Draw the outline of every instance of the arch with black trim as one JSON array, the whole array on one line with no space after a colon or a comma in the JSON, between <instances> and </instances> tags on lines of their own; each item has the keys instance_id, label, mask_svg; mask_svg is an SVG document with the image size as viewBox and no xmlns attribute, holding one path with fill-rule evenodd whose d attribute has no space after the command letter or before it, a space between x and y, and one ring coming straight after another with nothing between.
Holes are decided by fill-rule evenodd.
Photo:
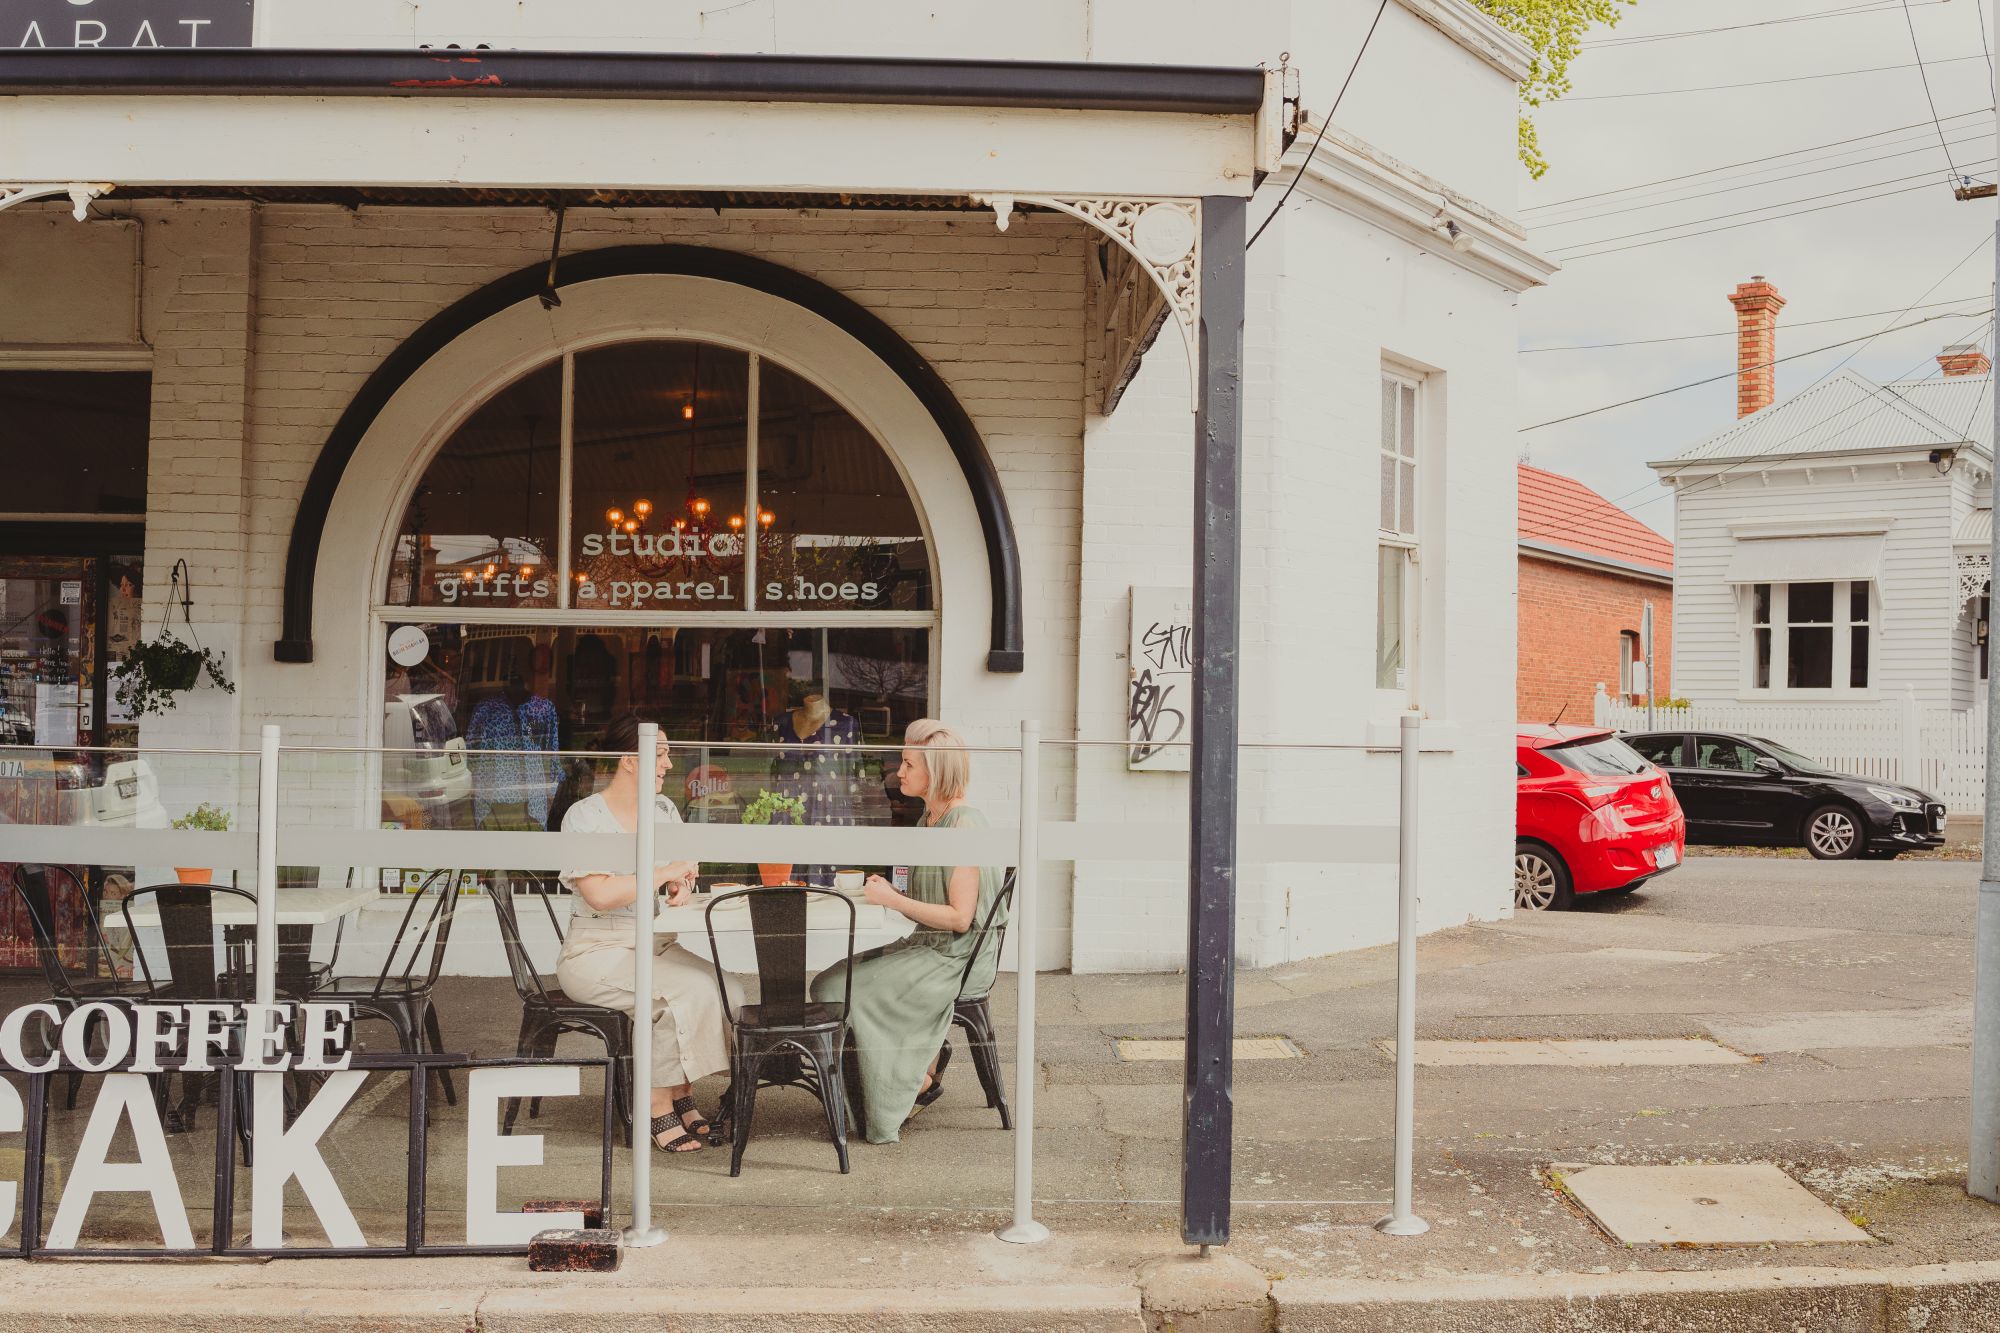
<instances>
[{"instance_id":1,"label":"arch with black trim","mask_svg":"<svg viewBox=\"0 0 2000 1333\"><path fill-rule=\"evenodd\" d=\"M947 442L968 489L981 526L992 596L988 671L1017 673L1024 670L1020 557L1009 510L984 440L958 400L927 360L888 325L854 301L817 280L763 260L731 252L686 245L638 245L583 251L561 259L556 287L614 277L656 275L701 277L735 284L794 303L839 327L880 359L922 404ZM289 541L283 589L282 637L274 643L274 657L281 662L303 663L313 661L313 610L320 549L336 493L362 439L387 404L424 363L468 330L546 289L547 265L537 264L513 272L472 293L431 318L384 359L348 404L323 445L303 492Z\"/></svg>"}]
</instances>

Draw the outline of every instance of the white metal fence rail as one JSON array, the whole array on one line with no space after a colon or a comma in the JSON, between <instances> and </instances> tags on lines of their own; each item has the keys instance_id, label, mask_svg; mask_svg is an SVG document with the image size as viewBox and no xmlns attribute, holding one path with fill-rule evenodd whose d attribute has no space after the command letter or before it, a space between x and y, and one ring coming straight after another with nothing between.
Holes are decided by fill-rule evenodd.
<instances>
[{"instance_id":1,"label":"white metal fence rail","mask_svg":"<svg viewBox=\"0 0 2000 1333\"><path fill-rule=\"evenodd\" d=\"M1611 698L1600 684L1595 701L1595 724L1623 731L1702 729L1765 736L1837 770L1917 787L1941 800L1953 814L1977 814L1983 809L1986 725L1984 708L1965 710L1921 706L1911 691L1886 700L1845 703L1696 703L1681 707L1653 707L1625 702Z\"/></svg>"}]
</instances>

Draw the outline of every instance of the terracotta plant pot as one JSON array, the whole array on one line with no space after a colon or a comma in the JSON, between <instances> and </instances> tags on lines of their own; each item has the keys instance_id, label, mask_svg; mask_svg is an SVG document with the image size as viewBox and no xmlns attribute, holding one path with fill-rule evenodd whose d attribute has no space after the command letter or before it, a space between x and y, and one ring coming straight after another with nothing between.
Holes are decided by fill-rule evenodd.
<instances>
[{"instance_id":1,"label":"terracotta plant pot","mask_svg":"<svg viewBox=\"0 0 2000 1333\"><path fill-rule=\"evenodd\" d=\"M761 883L765 886L782 886L789 882L792 869L792 864L760 863L758 867Z\"/></svg>"},{"instance_id":2,"label":"terracotta plant pot","mask_svg":"<svg viewBox=\"0 0 2000 1333\"><path fill-rule=\"evenodd\" d=\"M180 882L186 884L204 884L209 882L212 872L211 868L198 868L178 867L175 871Z\"/></svg>"}]
</instances>

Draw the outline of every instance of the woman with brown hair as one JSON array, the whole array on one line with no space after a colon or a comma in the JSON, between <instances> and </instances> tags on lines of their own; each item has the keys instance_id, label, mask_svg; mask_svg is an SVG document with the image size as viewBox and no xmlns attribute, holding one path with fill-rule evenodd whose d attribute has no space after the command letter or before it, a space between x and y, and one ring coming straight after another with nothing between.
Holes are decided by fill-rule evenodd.
<instances>
[{"instance_id":1,"label":"woman with brown hair","mask_svg":"<svg viewBox=\"0 0 2000 1333\"><path fill-rule=\"evenodd\" d=\"M814 998L822 1002L849 1001L847 1019L860 1081L867 1139L876 1144L897 1142L901 1127L914 1110L935 1101L948 1048L944 1045L963 978L969 993L983 994L997 971L997 932L976 933L1001 891L1004 876L996 867L914 867L907 895L877 874L866 881L865 899L908 917L918 928L905 939L859 956L853 964L853 996L840 993L846 969L832 967L813 983ZM985 827L987 820L966 799L971 765L962 740L942 722L923 718L908 727L899 772L902 793L925 801L925 827ZM966 979L966 960L976 947L983 953Z\"/></svg>"},{"instance_id":2,"label":"woman with brown hair","mask_svg":"<svg viewBox=\"0 0 2000 1333\"><path fill-rule=\"evenodd\" d=\"M657 935L650 1014L641 1018L634 989L634 907L639 889L637 875L571 870L561 876L578 897L556 969L563 992L577 1001L618 1009L653 1024L650 1124L658 1148L674 1153L698 1151L710 1124L696 1107L692 1085L701 1078L730 1068L724 1013L711 964L680 945L675 935ZM641 784L636 753L639 717L628 713L610 722L600 744L621 757L607 762L611 779L599 791L573 804L562 817L562 831L633 834L642 816L679 823L679 811L659 790L672 765L665 737L661 738L651 782ZM683 906L693 892L698 864L677 860L654 866L649 888L667 888L667 906Z\"/></svg>"}]
</instances>

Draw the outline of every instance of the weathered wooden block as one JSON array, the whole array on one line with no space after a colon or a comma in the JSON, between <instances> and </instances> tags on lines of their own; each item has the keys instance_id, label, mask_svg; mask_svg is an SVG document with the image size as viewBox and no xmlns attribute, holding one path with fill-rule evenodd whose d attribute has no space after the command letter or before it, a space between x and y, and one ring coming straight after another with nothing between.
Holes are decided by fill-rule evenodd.
<instances>
[{"instance_id":1,"label":"weathered wooden block","mask_svg":"<svg viewBox=\"0 0 2000 1333\"><path fill-rule=\"evenodd\" d=\"M601 1200L587 1200L536 1200L524 1202L521 1209L522 1213L580 1213L584 1219L584 1226L590 1230L604 1227L604 1220Z\"/></svg>"},{"instance_id":2,"label":"weathered wooden block","mask_svg":"<svg viewBox=\"0 0 2000 1333\"><path fill-rule=\"evenodd\" d=\"M537 1234L530 1240L528 1252L530 1270L537 1272L614 1272L620 1267L621 1251L618 1233L612 1229L586 1229L554 1229Z\"/></svg>"}]
</instances>

